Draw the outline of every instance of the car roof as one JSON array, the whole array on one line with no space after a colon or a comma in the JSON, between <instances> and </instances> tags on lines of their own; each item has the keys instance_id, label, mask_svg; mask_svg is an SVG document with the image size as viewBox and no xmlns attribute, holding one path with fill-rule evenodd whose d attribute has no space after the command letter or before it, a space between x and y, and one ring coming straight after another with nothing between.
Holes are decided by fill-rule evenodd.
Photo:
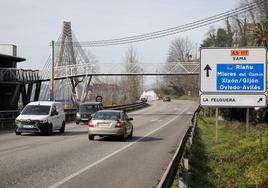
<instances>
[{"instance_id":1,"label":"car roof","mask_svg":"<svg viewBox=\"0 0 268 188\"><path fill-rule=\"evenodd\" d=\"M103 112L123 112L123 110L101 110L96 113Z\"/></svg>"},{"instance_id":2,"label":"car roof","mask_svg":"<svg viewBox=\"0 0 268 188\"><path fill-rule=\"evenodd\" d=\"M101 102L84 102L79 105L90 105L90 104L94 105L101 104Z\"/></svg>"},{"instance_id":3,"label":"car roof","mask_svg":"<svg viewBox=\"0 0 268 188\"><path fill-rule=\"evenodd\" d=\"M50 106L54 104L63 104L61 102L51 101L36 101L28 103L28 105L49 105Z\"/></svg>"}]
</instances>

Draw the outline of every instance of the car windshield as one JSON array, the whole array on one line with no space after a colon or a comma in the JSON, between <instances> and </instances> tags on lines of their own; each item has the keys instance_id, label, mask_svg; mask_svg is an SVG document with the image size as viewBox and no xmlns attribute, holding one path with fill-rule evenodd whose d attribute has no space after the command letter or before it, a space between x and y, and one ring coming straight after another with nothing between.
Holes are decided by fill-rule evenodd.
<instances>
[{"instance_id":1,"label":"car windshield","mask_svg":"<svg viewBox=\"0 0 268 188\"><path fill-rule=\"evenodd\" d=\"M26 115L48 115L50 110L50 106L42 105L27 105L23 110L21 113L21 114Z\"/></svg>"},{"instance_id":2,"label":"car windshield","mask_svg":"<svg viewBox=\"0 0 268 188\"><path fill-rule=\"evenodd\" d=\"M98 112L94 115L93 119L97 119L108 120L116 120L120 119L120 112Z\"/></svg>"},{"instance_id":3,"label":"car windshield","mask_svg":"<svg viewBox=\"0 0 268 188\"><path fill-rule=\"evenodd\" d=\"M85 112L96 113L94 112L98 111L97 105L87 105L83 104L85 105L81 105L79 109L80 112Z\"/></svg>"}]
</instances>

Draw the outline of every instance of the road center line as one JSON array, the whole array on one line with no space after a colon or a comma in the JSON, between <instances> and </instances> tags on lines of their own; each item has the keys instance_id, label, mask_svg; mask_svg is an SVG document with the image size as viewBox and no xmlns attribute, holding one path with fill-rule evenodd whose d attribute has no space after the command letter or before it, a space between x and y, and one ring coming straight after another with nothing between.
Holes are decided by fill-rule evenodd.
<instances>
[{"instance_id":1,"label":"road center line","mask_svg":"<svg viewBox=\"0 0 268 188\"><path fill-rule=\"evenodd\" d=\"M52 185L47 188L55 188L61 185L75 177L79 175L93 167L104 161L109 158L126 149L140 141L146 137L147 137L161 129L165 127L170 123L175 120L178 116L182 114L190 108L191 106L185 109L179 114L161 126L154 130L148 133L134 142L131 143L116 151L110 154L95 162L87 166L72 174L59 181Z\"/></svg>"}]
</instances>

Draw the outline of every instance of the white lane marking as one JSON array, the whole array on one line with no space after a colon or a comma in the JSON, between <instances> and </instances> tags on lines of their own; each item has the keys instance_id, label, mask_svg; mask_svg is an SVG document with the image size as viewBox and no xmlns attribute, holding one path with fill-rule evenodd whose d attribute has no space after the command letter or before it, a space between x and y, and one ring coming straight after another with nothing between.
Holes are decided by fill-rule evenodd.
<instances>
[{"instance_id":1,"label":"white lane marking","mask_svg":"<svg viewBox=\"0 0 268 188\"><path fill-rule=\"evenodd\" d=\"M158 119L152 119L151 122L160 122L164 120Z\"/></svg>"},{"instance_id":2,"label":"white lane marking","mask_svg":"<svg viewBox=\"0 0 268 188\"><path fill-rule=\"evenodd\" d=\"M133 145L140 141L146 137L147 137L161 129L165 127L170 123L175 120L178 116L182 114L191 107L191 106L185 109L179 114L164 124L160 127L148 133L134 142L131 143L116 151L110 154L95 162L87 166L72 174L59 181L52 185L47 188L55 188L61 185L75 177L81 174L86 171L102 162L107 159L128 148Z\"/></svg>"}]
</instances>

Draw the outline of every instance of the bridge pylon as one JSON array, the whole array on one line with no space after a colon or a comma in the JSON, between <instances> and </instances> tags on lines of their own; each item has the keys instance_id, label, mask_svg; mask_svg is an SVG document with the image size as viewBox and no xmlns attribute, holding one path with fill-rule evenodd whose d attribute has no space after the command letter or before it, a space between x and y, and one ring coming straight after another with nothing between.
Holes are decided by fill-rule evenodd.
<instances>
[{"instance_id":1,"label":"bridge pylon","mask_svg":"<svg viewBox=\"0 0 268 188\"><path fill-rule=\"evenodd\" d=\"M85 65L93 67L92 74L96 68L96 62L90 61L72 31L71 22L64 21L61 34L59 38L55 43L54 60L55 58L54 69L56 71L60 70L67 66L75 67L72 70L72 74L78 74L78 70L81 65ZM89 91L92 79L92 75L87 75L79 77L73 77L69 78L66 71L66 79L60 80L54 80L54 87L55 89L53 95L56 100L72 100L73 104L77 106L79 102L83 102L86 98ZM45 66L43 70L48 70L47 75L51 75L51 62L47 62L47 66ZM93 79L96 80L96 78Z\"/></svg>"}]
</instances>

